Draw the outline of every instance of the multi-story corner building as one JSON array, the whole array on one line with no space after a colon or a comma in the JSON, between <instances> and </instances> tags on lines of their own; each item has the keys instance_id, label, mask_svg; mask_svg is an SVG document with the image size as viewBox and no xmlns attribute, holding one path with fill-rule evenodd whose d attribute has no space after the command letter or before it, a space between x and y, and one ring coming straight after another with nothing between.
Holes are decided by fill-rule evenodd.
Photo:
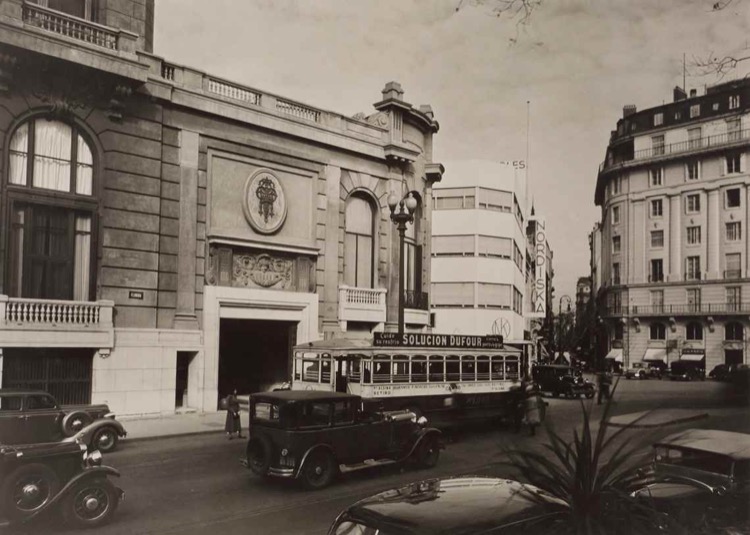
<instances>
[{"instance_id":1,"label":"multi-story corner building","mask_svg":"<svg viewBox=\"0 0 750 535\"><path fill-rule=\"evenodd\" d=\"M521 162L462 161L449 164L450 178L433 190L432 265L432 305L435 316L435 330L439 332L469 334L502 334L506 339L523 340L530 330L524 315L529 302L527 283L527 229L528 209L526 191L525 165Z\"/></svg>"},{"instance_id":2,"label":"multi-story corner building","mask_svg":"<svg viewBox=\"0 0 750 535\"><path fill-rule=\"evenodd\" d=\"M638 360L704 360L707 370L719 363L748 362L747 343L749 333L750 291L750 234L747 227L750 217L750 182L747 157L750 140L750 79L709 86L704 95L675 88L673 102L641 111L626 105L609 142L605 160L598 175L594 202L601 207L601 287L598 297L598 311L607 333L608 359L625 365Z\"/></svg>"},{"instance_id":3,"label":"multi-story corner building","mask_svg":"<svg viewBox=\"0 0 750 535\"><path fill-rule=\"evenodd\" d=\"M412 107L398 83L388 83L370 113L347 117L169 62L153 54L154 0L4 0L0 5L0 363L2 385L47 388L65 402L107 402L118 413L167 413L178 407L216 411L218 399L235 388L244 394L289 377L292 344L335 336L397 329L400 254L407 254L407 330L429 329L431 185L441 179L442 166L432 161L432 137L439 127L429 106ZM404 252L389 216L389 193L416 197L418 203Z\"/></svg>"}]
</instances>

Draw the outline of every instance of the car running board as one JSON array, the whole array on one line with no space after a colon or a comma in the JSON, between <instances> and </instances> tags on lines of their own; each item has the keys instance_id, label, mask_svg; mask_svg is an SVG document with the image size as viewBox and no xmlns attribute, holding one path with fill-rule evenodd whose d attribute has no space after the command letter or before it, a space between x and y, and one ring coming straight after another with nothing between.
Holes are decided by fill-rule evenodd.
<instances>
[{"instance_id":1,"label":"car running board","mask_svg":"<svg viewBox=\"0 0 750 535\"><path fill-rule=\"evenodd\" d=\"M399 462L391 459L381 459L377 460L373 459L369 459L360 463L348 465L343 464L339 466L340 473L346 473L377 466L383 466L393 464Z\"/></svg>"}]
</instances>

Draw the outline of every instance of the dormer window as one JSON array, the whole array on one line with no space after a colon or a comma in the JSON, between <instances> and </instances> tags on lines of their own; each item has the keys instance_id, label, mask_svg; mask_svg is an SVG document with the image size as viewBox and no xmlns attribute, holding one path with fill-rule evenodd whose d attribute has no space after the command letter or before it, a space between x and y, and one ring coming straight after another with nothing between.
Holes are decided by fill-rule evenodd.
<instances>
[{"instance_id":1,"label":"dormer window","mask_svg":"<svg viewBox=\"0 0 750 535\"><path fill-rule=\"evenodd\" d=\"M664 114L660 112L661 113L655 113L653 117L653 125L655 126L659 126L663 125L664 119Z\"/></svg>"},{"instance_id":2,"label":"dormer window","mask_svg":"<svg viewBox=\"0 0 750 535\"><path fill-rule=\"evenodd\" d=\"M696 118L700 116L700 104L696 104L691 106L690 107L690 111L689 109L690 117L691 118Z\"/></svg>"},{"instance_id":3,"label":"dormer window","mask_svg":"<svg viewBox=\"0 0 750 535\"><path fill-rule=\"evenodd\" d=\"M729 96L729 108L730 110L739 108L740 104L740 96L738 95L733 95Z\"/></svg>"}]
</instances>

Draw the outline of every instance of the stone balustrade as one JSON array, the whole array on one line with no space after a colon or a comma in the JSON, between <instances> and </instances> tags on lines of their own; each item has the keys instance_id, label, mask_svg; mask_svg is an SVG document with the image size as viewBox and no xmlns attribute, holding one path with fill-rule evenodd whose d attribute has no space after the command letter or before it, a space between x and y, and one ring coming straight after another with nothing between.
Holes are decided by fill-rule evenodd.
<instances>
[{"instance_id":1,"label":"stone balustrade","mask_svg":"<svg viewBox=\"0 0 750 535\"><path fill-rule=\"evenodd\" d=\"M357 288L343 285L339 287L339 320L340 324L344 325L349 321L365 322L378 324L386 322L386 299L387 289Z\"/></svg>"},{"instance_id":2,"label":"stone balustrade","mask_svg":"<svg viewBox=\"0 0 750 535\"><path fill-rule=\"evenodd\" d=\"M73 328L112 328L114 303L110 301L70 301L24 298L10 298L6 296L0 296L0 326L8 328L47 326L54 326L62 329Z\"/></svg>"}]
</instances>

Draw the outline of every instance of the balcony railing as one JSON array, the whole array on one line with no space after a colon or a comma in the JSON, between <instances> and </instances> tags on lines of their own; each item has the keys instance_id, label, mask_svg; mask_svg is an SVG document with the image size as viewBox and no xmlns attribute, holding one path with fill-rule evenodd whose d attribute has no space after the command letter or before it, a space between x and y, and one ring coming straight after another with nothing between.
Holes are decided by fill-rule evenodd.
<instances>
[{"instance_id":1,"label":"balcony railing","mask_svg":"<svg viewBox=\"0 0 750 535\"><path fill-rule=\"evenodd\" d=\"M741 278L743 272L739 269L734 269L732 270L725 270L724 273L724 278L727 279L732 279Z\"/></svg>"},{"instance_id":2,"label":"balcony railing","mask_svg":"<svg viewBox=\"0 0 750 535\"><path fill-rule=\"evenodd\" d=\"M404 308L423 310L429 310L428 297L428 293L424 292L416 291L404 291Z\"/></svg>"},{"instance_id":3,"label":"balcony railing","mask_svg":"<svg viewBox=\"0 0 750 535\"><path fill-rule=\"evenodd\" d=\"M260 105L261 95L258 93L239 86L211 78L207 79L207 88L209 92L228 98L245 102L256 105ZM174 71L171 75L174 76Z\"/></svg>"},{"instance_id":4,"label":"balcony railing","mask_svg":"<svg viewBox=\"0 0 750 535\"><path fill-rule=\"evenodd\" d=\"M360 288L345 286L339 286L339 321L344 327L347 321L352 321L372 323L381 323L385 322L386 316L386 295L387 291L384 289Z\"/></svg>"},{"instance_id":5,"label":"balcony railing","mask_svg":"<svg viewBox=\"0 0 750 535\"><path fill-rule=\"evenodd\" d=\"M651 148L635 151L632 158L622 158L617 161L605 162L600 165L600 172L615 165L672 155L678 155L703 150L722 147L743 142L750 140L750 129L745 129L685 141L663 145L658 144Z\"/></svg>"},{"instance_id":6,"label":"balcony railing","mask_svg":"<svg viewBox=\"0 0 750 535\"><path fill-rule=\"evenodd\" d=\"M7 325L49 325L82 327L89 326L97 326L101 324L112 324L112 302L67 301L21 298L7 298L8 301L0 300L0 320Z\"/></svg>"},{"instance_id":7,"label":"balcony railing","mask_svg":"<svg viewBox=\"0 0 750 535\"><path fill-rule=\"evenodd\" d=\"M605 316L621 316L628 315L632 316L655 315L684 315L707 314L745 314L750 313L750 302L732 302L728 303L702 303L680 304L648 305L616 306L609 306L605 308Z\"/></svg>"},{"instance_id":8,"label":"balcony railing","mask_svg":"<svg viewBox=\"0 0 750 535\"><path fill-rule=\"evenodd\" d=\"M112 50L118 50L118 31L67 14L46 8L37 4L23 3L23 21L27 24L73 39Z\"/></svg>"},{"instance_id":9,"label":"balcony railing","mask_svg":"<svg viewBox=\"0 0 750 535\"><path fill-rule=\"evenodd\" d=\"M315 122L319 122L320 118L320 112L312 108L281 99L277 99L276 104L276 109L281 112L290 115L303 119Z\"/></svg>"}]
</instances>

